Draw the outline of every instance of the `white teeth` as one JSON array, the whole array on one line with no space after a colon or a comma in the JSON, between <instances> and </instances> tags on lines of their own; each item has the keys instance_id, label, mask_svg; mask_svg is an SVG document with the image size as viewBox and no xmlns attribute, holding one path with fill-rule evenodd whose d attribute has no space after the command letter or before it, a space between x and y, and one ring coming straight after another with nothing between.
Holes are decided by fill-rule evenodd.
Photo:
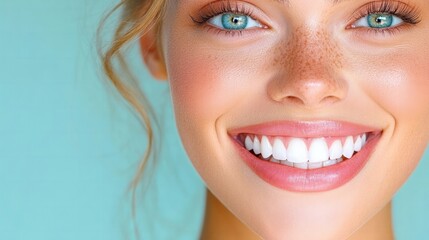
<instances>
[{"instance_id":1,"label":"white teeth","mask_svg":"<svg viewBox=\"0 0 429 240\"><path fill-rule=\"evenodd\" d=\"M343 147L343 156L345 156L347 158L351 158L354 152L354 147L353 138L352 136L348 136L346 139L346 140Z\"/></svg>"},{"instance_id":2,"label":"white teeth","mask_svg":"<svg viewBox=\"0 0 429 240\"><path fill-rule=\"evenodd\" d=\"M258 137L255 136L253 143L253 152L257 155L261 153L260 144Z\"/></svg>"},{"instance_id":3,"label":"white teeth","mask_svg":"<svg viewBox=\"0 0 429 240\"><path fill-rule=\"evenodd\" d=\"M285 165L292 167L293 167L293 163L288 161L281 161L282 164Z\"/></svg>"},{"instance_id":4,"label":"white teeth","mask_svg":"<svg viewBox=\"0 0 429 240\"><path fill-rule=\"evenodd\" d=\"M320 162L320 163L329 159L329 152L327 144L324 138L317 138L313 140L310 147L310 148L308 152L309 157L309 161L314 163L315 162Z\"/></svg>"},{"instance_id":5,"label":"white teeth","mask_svg":"<svg viewBox=\"0 0 429 240\"><path fill-rule=\"evenodd\" d=\"M298 163L302 163L307 162L308 158L308 153L307 148L305 142L301 139L297 138L293 138L289 143L287 151L287 158L289 162Z\"/></svg>"},{"instance_id":6,"label":"white teeth","mask_svg":"<svg viewBox=\"0 0 429 240\"><path fill-rule=\"evenodd\" d=\"M359 135L354 144L354 151L358 152L359 151L361 150L362 146L362 140L360 136Z\"/></svg>"},{"instance_id":7,"label":"white teeth","mask_svg":"<svg viewBox=\"0 0 429 240\"><path fill-rule=\"evenodd\" d=\"M363 147L366 143L367 138L366 134L363 134L362 137L362 145Z\"/></svg>"},{"instance_id":8,"label":"white teeth","mask_svg":"<svg viewBox=\"0 0 429 240\"><path fill-rule=\"evenodd\" d=\"M250 137L248 136L246 136L245 141L245 148L250 151L251 150L253 149L253 143Z\"/></svg>"},{"instance_id":9,"label":"white teeth","mask_svg":"<svg viewBox=\"0 0 429 240\"><path fill-rule=\"evenodd\" d=\"M329 150L330 155L329 159L337 159L341 157L343 153L342 144L341 145L341 140L335 140L332 144Z\"/></svg>"},{"instance_id":10,"label":"white teeth","mask_svg":"<svg viewBox=\"0 0 429 240\"><path fill-rule=\"evenodd\" d=\"M259 155L259 158L274 163L281 164L300 169L316 169L331 166L351 158L355 152L359 152L365 145L367 140L367 134L365 133L357 136L355 142L353 136L347 136L344 143L342 143L341 137L333 141L329 148L327 142L324 137L310 139L296 138L289 138L284 141L283 137L270 138L266 136L261 136L259 137L252 135L244 137L244 147L249 151L253 151L255 155ZM308 148L307 147L307 142L312 141Z\"/></svg>"},{"instance_id":11,"label":"white teeth","mask_svg":"<svg viewBox=\"0 0 429 240\"><path fill-rule=\"evenodd\" d=\"M323 167L325 167L333 165L337 163L337 159L333 159L323 162Z\"/></svg>"},{"instance_id":12,"label":"white teeth","mask_svg":"<svg viewBox=\"0 0 429 240\"><path fill-rule=\"evenodd\" d=\"M279 160L283 160L283 161L287 159L287 152L285 147L283 143L280 139L276 138L274 141L273 146L273 156L274 158Z\"/></svg>"},{"instance_id":13,"label":"white teeth","mask_svg":"<svg viewBox=\"0 0 429 240\"><path fill-rule=\"evenodd\" d=\"M261 153L263 158L267 158L271 156L272 154L272 147L267 137L265 136L263 136L261 142Z\"/></svg>"},{"instance_id":14,"label":"white teeth","mask_svg":"<svg viewBox=\"0 0 429 240\"><path fill-rule=\"evenodd\" d=\"M300 163L293 163L293 165L295 168L304 169L308 169L308 162L302 162Z\"/></svg>"},{"instance_id":15,"label":"white teeth","mask_svg":"<svg viewBox=\"0 0 429 240\"><path fill-rule=\"evenodd\" d=\"M310 162L308 164L308 169L315 169L323 167L323 163L321 162L314 163Z\"/></svg>"}]
</instances>

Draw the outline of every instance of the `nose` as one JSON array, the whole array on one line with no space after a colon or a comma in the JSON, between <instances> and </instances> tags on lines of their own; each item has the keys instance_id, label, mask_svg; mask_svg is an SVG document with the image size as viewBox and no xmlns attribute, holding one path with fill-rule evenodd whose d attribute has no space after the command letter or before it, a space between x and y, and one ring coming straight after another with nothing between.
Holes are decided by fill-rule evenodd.
<instances>
[{"instance_id":1,"label":"nose","mask_svg":"<svg viewBox=\"0 0 429 240\"><path fill-rule=\"evenodd\" d=\"M278 72L269 83L267 88L269 97L277 102L292 104L308 108L319 108L342 100L347 95L347 84L341 74L342 64L342 57L341 53L336 45L327 33L319 32L312 32L312 30L297 30L291 38L280 46L276 52L278 54L276 63L280 65L276 69Z\"/></svg>"}]
</instances>

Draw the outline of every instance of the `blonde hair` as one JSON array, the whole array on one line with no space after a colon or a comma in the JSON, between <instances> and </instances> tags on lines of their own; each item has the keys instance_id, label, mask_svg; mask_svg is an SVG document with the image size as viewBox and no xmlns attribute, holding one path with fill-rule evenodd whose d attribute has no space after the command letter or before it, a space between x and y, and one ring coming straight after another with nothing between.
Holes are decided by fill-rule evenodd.
<instances>
[{"instance_id":1,"label":"blonde hair","mask_svg":"<svg viewBox=\"0 0 429 240\"><path fill-rule=\"evenodd\" d=\"M153 124L150 119L154 116L153 111L147 99L139 88L136 80L128 69L126 61L121 50L129 43L145 34L154 28L160 32L161 21L166 5L166 0L121 0L101 21L97 34L98 39L99 53L104 71L109 81L121 96L123 97L139 116L147 134L147 146L134 176L130 184L130 189L132 193L132 212L133 218L135 221L136 197L136 189L141 180L149 159L153 155L154 141L154 135ZM105 26L107 21L118 11L122 11L121 21L118 24L114 33L113 40L105 51L101 48L102 31ZM135 228L137 237L138 235L137 227Z\"/></svg>"}]
</instances>

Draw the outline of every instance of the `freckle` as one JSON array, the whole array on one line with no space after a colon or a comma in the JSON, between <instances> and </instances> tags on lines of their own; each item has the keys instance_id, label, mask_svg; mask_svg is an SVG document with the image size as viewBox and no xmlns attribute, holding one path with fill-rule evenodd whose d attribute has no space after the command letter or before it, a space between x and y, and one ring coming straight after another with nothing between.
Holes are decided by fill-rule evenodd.
<instances>
[{"instance_id":1,"label":"freckle","mask_svg":"<svg viewBox=\"0 0 429 240\"><path fill-rule=\"evenodd\" d=\"M318 69L311 69L320 64L326 65L329 69L342 67L343 56L338 46L332 38L331 40L329 33L321 30L314 33L310 32L304 28L299 28L290 36L281 42L274 50L274 56L272 62L273 66L283 69L290 73L293 72L300 75L299 77L304 77L302 76Z\"/></svg>"}]
</instances>

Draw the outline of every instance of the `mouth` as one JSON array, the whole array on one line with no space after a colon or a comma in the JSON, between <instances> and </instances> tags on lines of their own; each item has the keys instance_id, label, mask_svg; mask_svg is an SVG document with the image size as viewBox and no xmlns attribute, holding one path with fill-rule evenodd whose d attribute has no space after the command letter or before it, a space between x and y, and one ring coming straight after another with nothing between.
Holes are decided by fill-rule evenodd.
<instances>
[{"instance_id":1,"label":"mouth","mask_svg":"<svg viewBox=\"0 0 429 240\"><path fill-rule=\"evenodd\" d=\"M256 135L244 133L238 135L238 139L243 147L260 159L301 169L315 169L334 165L351 158L357 153L366 145L367 139L370 140L375 134L371 132L360 134L356 136L334 137L302 138L275 136Z\"/></svg>"},{"instance_id":2,"label":"mouth","mask_svg":"<svg viewBox=\"0 0 429 240\"><path fill-rule=\"evenodd\" d=\"M323 121L319 122L277 122L258 125L237 129L229 132L241 157L245 162L258 176L271 185L285 190L302 192L315 191L327 191L341 186L356 176L365 165L382 134L382 130L350 123L331 121Z\"/></svg>"}]
</instances>

